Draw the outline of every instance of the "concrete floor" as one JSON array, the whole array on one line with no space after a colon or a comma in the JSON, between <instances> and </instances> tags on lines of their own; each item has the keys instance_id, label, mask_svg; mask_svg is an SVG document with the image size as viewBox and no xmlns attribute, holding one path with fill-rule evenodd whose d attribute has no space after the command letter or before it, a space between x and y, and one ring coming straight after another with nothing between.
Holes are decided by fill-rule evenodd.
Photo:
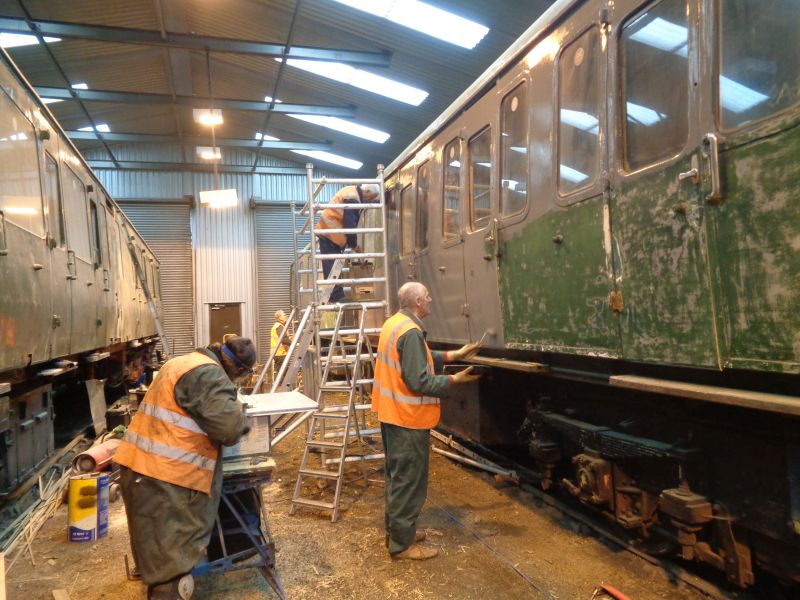
<instances>
[{"instance_id":1,"label":"concrete floor","mask_svg":"<svg viewBox=\"0 0 800 600\"><path fill-rule=\"evenodd\" d=\"M419 524L429 532L428 543L440 549L440 557L426 562L392 561L383 546L383 484L380 463L370 463L366 478L345 485L340 521L331 524L328 514L302 510L290 518L288 511L304 437L299 429L273 454L278 466L272 481L263 491L277 550L277 566L289 599L360 599L404 598L493 599L540 598L589 600L600 582L610 583L633 599L697 599L706 597L674 580L661 570L592 536L587 530L519 488L496 482L487 474L456 465L436 454L431 455L431 480L428 500ZM124 509L121 501L111 506L109 536L92 545L66 542L67 514L63 506L42 530L33 545L34 567L29 556L20 559L8 573L8 597L14 599L53 598L52 590L65 589L72 599L145 599L144 585L125 579L123 556L129 550ZM197 581L196 598L216 600L276 598L256 572L239 572ZM348 466L351 480L360 475L358 466Z\"/></svg>"}]
</instances>

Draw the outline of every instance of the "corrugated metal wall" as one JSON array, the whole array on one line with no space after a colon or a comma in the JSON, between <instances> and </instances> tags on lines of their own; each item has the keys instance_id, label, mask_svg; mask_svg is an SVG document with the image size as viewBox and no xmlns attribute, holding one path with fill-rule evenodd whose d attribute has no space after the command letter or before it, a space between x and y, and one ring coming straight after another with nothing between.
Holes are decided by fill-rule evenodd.
<instances>
[{"instance_id":1,"label":"corrugated metal wall","mask_svg":"<svg viewBox=\"0 0 800 600\"><path fill-rule=\"evenodd\" d=\"M291 267L294 260L290 206L277 204L258 205L255 212L258 307L258 320L260 333L258 349L260 360L265 360L269 355L269 333L274 321L275 310L282 309L289 313L291 302L290 292L291 286ZM300 242L301 246L308 242L307 234Z\"/></svg>"},{"instance_id":2,"label":"corrugated metal wall","mask_svg":"<svg viewBox=\"0 0 800 600\"><path fill-rule=\"evenodd\" d=\"M181 319L171 312L164 320L177 322L179 331L172 335L179 350L209 343L209 303L242 303L242 334L256 340L262 361L268 356L270 331L276 309L289 309L290 267L294 257L292 240L290 202L295 201L299 210L305 202L307 194L306 179L303 175L220 174L218 184L211 173L145 171L96 169L97 175L114 198L137 198L137 203L127 202L123 209L132 211L131 219L159 255L162 266L162 288L166 293L167 277L176 277L175 285L185 287L168 301L180 304ZM180 199L194 195L196 208L179 207L190 214L188 234L193 248L194 276L193 286L188 287L172 269L185 269L186 260L159 254L159 236L183 237L186 232L185 224L180 226L180 235L172 236L170 231L150 231L162 227L168 230L176 227L174 208L158 201L165 198ZM171 161L180 160L180 148L170 146L128 145L114 147L114 153L120 160ZM236 188L240 202L238 208L210 209L199 205L199 191ZM223 162L229 164L252 164L252 153L223 150ZM260 156L259 165L300 166L267 156ZM320 196L321 201L328 201L339 186L326 186ZM100 150L86 153L88 159L108 159L106 152ZM254 211L250 206L251 198L259 203ZM334 176L327 172L317 171L316 176ZM192 327L192 340L183 332Z\"/></svg>"},{"instance_id":3,"label":"corrugated metal wall","mask_svg":"<svg viewBox=\"0 0 800 600\"><path fill-rule=\"evenodd\" d=\"M195 348L195 339L193 288L193 261L191 223L191 205L184 200L127 201L120 199L119 204L154 252L160 263L160 278L164 329L173 355L185 354Z\"/></svg>"}]
</instances>

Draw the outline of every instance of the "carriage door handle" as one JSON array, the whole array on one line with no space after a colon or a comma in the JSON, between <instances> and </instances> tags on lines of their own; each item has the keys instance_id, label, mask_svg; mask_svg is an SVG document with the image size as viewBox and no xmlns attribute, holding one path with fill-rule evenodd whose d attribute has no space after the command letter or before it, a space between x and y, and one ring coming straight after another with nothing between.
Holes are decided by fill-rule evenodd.
<instances>
[{"instance_id":1,"label":"carriage door handle","mask_svg":"<svg viewBox=\"0 0 800 600\"><path fill-rule=\"evenodd\" d=\"M67 255L67 263L68 273L66 277L69 280L77 280L76 267L76 261L75 252L71 250L68 250Z\"/></svg>"},{"instance_id":2,"label":"carriage door handle","mask_svg":"<svg viewBox=\"0 0 800 600\"><path fill-rule=\"evenodd\" d=\"M690 170L678 173L678 180L680 181L691 180L696 186L700 181L699 160L696 154L691 157L691 164L692 168Z\"/></svg>"},{"instance_id":3,"label":"carriage door handle","mask_svg":"<svg viewBox=\"0 0 800 600\"><path fill-rule=\"evenodd\" d=\"M722 200L719 153L719 144L717 136L711 132L705 135L703 142L703 152L709 161L709 167L711 179L711 188L706 197L707 202L711 204L719 204Z\"/></svg>"}]
</instances>

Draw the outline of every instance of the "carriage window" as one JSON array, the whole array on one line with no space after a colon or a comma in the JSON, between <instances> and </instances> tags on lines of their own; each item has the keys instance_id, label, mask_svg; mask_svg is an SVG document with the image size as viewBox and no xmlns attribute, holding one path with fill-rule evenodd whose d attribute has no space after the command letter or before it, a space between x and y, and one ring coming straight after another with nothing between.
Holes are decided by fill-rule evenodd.
<instances>
[{"instance_id":1,"label":"carriage window","mask_svg":"<svg viewBox=\"0 0 800 600\"><path fill-rule=\"evenodd\" d=\"M414 245L413 227L414 223L413 188L410 184L404 188L401 193L400 205L401 219L401 255L406 256L412 253Z\"/></svg>"},{"instance_id":2,"label":"carriage window","mask_svg":"<svg viewBox=\"0 0 800 600\"><path fill-rule=\"evenodd\" d=\"M92 200L89 201L92 233L92 248L95 261L95 267L99 267L102 263L103 259L100 244L101 231L100 224L100 217L99 217L96 203Z\"/></svg>"},{"instance_id":3,"label":"carriage window","mask_svg":"<svg viewBox=\"0 0 800 600\"><path fill-rule=\"evenodd\" d=\"M599 168L599 123L601 78L600 68L602 58L599 46L597 30L593 28L587 31L565 49L558 62L559 94L559 192L566 194L589 186L595 181Z\"/></svg>"},{"instance_id":4,"label":"carriage window","mask_svg":"<svg viewBox=\"0 0 800 600\"><path fill-rule=\"evenodd\" d=\"M489 221L491 210L490 188L492 163L491 158L491 128L489 126L469 141L470 169L470 222L473 230L479 229L485 226Z\"/></svg>"},{"instance_id":5,"label":"carriage window","mask_svg":"<svg viewBox=\"0 0 800 600\"><path fill-rule=\"evenodd\" d=\"M444 176L442 227L442 235L445 240L452 239L459 236L461 208L460 204L461 174L461 146L460 139L455 139L446 146L443 154Z\"/></svg>"},{"instance_id":6,"label":"carriage window","mask_svg":"<svg viewBox=\"0 0 800 600\"><path fill-rule=\"evenodd\" d=\"M416 226L416 236L415 247L417 251L422 250L428 247L429 184L429 161L427 161L417 169L417 203Z\"/></svg>"},{"instance_id":7,"label":"carriage window","mask_svg":"<svg viewBox=\"0 0 800 600\"><path fill-rule=\"evenodd\" d=\"M91 258L91 252L89 232L86 191L84 184L72 170L65 167L66 177L64 192L66 214L67 238L69 248L80 258L88 262Z\"/></svg>"},{"instance_id":8,"label":"carriage window","mask_svg":"<svg viewBox=\"0 0 800 600\"><path fill-rule=\"evenodd\" d=\"M45 193L47 198L47 202L51 234L56 241L60 246L64 246L66 242L66 233L65 229L63 199L61 195L60 180L57 162L48 152L46 155Z\"/></svg>"},{"instance_id":9,"label":"carriage window","mask_svg":"<svg viewBox=\"0 0 800 600\"><path fill-rule=\"evenodd\" d=\"M509 216L520 212L525 208L527 200L528 157L527 85L523 83L503 99L501 110L501 178L500 211L502 216Z\"/></svg>"},{"instance_id":10,"label":"carriage window","mask_svg":"<svg viewBox=\"0 0 800 600\"><path fill-rule=\"evenodd\" d=\"M721 68L718 93L723 128L734 128L762 118L791 106L800 99L800 64L797 59L800 54L800 13L797 0L772 0L768 2L757 2L753 0L728 0L719 3L721 12Z\"/></svg>"},{"instance_id":11,"label":"carriage window","mask_svg":"<svg viewBox=\"0 0 800 600\"><path fill-rule=\"evenodd\" d=\"M33 126L16 106L4 93L0 93L0 163L3 167L0 176L0 208L6 221L13 223L37 235L44 237L44 225L37 153L36 135Z\"/></svg>"},{"instance_id":12,"label":"carriage window","mask_svg":"<svg viewBox=\"0 0 800 600\"><path fill-rule=\"evenodd\" d=\"M625 169L632 171L678 154L684 146L688 135L688 57L689 51L687 5L686 0L663 0L640 13L624 25L621 36L621 54L623 65L625 111L624 120L625 142L624 153Z\"/></svg>"}]
</instances>

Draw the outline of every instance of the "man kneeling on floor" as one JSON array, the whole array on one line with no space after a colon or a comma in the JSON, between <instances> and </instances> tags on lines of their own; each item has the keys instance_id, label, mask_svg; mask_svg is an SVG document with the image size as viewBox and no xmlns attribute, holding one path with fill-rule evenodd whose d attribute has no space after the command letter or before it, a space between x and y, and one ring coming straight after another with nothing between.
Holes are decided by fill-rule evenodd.
<instances>
[{"instance_id":1,"label":"man kneeling on floor","mask_svg":"<svg viewBox=\"0 0 800 600\"><path fill-rule=\"evenodd\" d=\"M192 596L194 586L190 571L204 556L218 511L222 487L221 445L234 445L247 429L243 405L238 401L234 381L250 373L256 358L256 350L250 338L230 337L222 344L216 343L165 363L143 399L114 458L121 467L120 478L134 557L143 581L148 587L148 600L185 600Z\"/></svg>"},{"instance_id":2,"label":"man kneeling on floor","mask_svg":"<svg viewBox=\"0 0 800 600\"><path fill-rule=\"evenodd\" d=\"M408 282L397 291L400 310L384 323L379 340L372 394L372 410L378 414L385 453L385 510L386 544L392 558L422 560L435 557L439 551L419 544L425 539L425 532L416 530L416 522L426 499L429 461L429 430L438 424L440 416L439 396L444 395L453 385L477 380L479 376L471 374L472 366L452 375L435 375L444 362L456 362L470 357L478 351L478 344L467 344L457 350L447 352L431 351L427 345L421 320L429 315L432 300L426 287L419 282Z\"/></svg>"}]
</instances>

